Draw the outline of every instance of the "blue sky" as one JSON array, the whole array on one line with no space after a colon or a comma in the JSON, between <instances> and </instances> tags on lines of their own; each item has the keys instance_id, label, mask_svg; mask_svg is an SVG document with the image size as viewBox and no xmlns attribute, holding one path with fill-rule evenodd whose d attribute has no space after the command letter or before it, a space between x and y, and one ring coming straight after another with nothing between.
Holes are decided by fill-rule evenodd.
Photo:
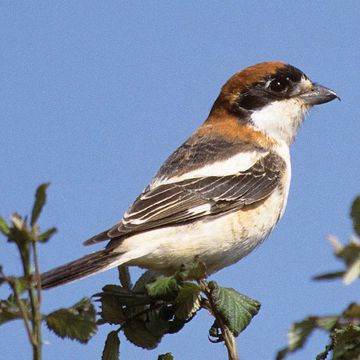
<instances>
[{"instance_id":1,"label":"blue sky","mask_svg":"<svg viewBox=\"0 0 360 360\"><path fill-rule=\"evenodd\" d=\"M332 232L345 242L352 234L349 207L354 196L359 193L359 54L359 17L360 5L359 1L293 2L269 1L174 2L66 1L1 1L0 6L0 33L1 195L0 214L7 218L15 209L21 213L29 212L36 186L50 180L48 203L41 221L43 228L56 225L60 230L50 243L40 249L41 268L45 270L81 256L92 249L82 247L82 241L115 223L170 153L188 137L204 120L223 83L235 72L254 63L271 60L281 60L299 67L312 79L335 90L342 99L316 108L305 123L292 149L293 179L287 210L279 225L263 245L241 262L216 274L213 278L222 285L232 287L262 302L262 309L249 328L238 338L241 360L273 359L277 349L285 345L287 329L291 322L312 314L332 314L359 297L359 283L344 288L340 282L314 283L309 279L316 273L337 269L342 265L333 259L326 237ZM207 342L207 331L212 322L205 312L200 314L179 334L165 337L158 349L148 352L135 347L122 338L121 353L123 359L157 359L157 354L172 351L176 359L225 359L225 347ZM62 341L44 329L44 359L99 359L109 327L103 327L87 346L70 341ZM74 303L82 297L97 292L104 284L116 281L116 271L109 272L44 293L44 313ZM22 324L14 322L0 327L2 358L30 359L30 350ZM19 259L12 249L3 240L0 244L0 262L8 273L19 274ZM304 351L292 356L294 360L309 359L322 350L327 337L317 332Z\"/></svg>"}]
</instances>

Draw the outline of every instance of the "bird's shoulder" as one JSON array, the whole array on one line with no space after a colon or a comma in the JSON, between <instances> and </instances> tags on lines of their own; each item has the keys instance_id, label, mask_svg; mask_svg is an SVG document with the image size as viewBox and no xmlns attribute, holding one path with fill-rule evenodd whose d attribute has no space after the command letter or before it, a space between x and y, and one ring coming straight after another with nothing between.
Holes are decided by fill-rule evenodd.
<instances>
[{"instance_id":1,"label":"bird's shoulder","mask_svg":"<svg viewBox=\"0 0 360 360\"><path fill-rule=\"evenodd\" d=\"M189 177L193 177L201 175L217 175L221 175L221 168L232 162L233 166L239 166L239 169L229 169L228 172L235 172L245 170L255 163L257 159L268 153L267 149L246 139L240 140L227 139L223 137L212 136L207 134L198 134L196 133L185 142L175 151L171 154L161 167L151 182L150 187L156 186L162 182L171 179L176 181ZM200 168L205 170L199 172Z\"/></svg>"}]
</instances>

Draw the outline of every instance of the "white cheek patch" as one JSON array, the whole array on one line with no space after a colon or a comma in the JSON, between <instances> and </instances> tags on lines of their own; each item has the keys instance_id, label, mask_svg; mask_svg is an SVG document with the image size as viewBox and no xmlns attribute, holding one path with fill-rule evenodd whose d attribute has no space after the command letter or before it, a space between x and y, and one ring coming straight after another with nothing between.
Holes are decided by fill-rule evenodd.
<instances>
[{"instance_id":1,"label":"white cheek patch","mask_svg":"<svg viewBox=\"0 0 360 360\"><path fill-rule=\"evenodd\" d=\"M298 99L287 99L273 102L259 110L252 112L251 119L257 129L259 129L268 135L278 140L284 141L289 145L293 142L299 127L303 121L305 115L308 109L308 107L304 105L302 101Z\"/></svg>"}]
</instances>

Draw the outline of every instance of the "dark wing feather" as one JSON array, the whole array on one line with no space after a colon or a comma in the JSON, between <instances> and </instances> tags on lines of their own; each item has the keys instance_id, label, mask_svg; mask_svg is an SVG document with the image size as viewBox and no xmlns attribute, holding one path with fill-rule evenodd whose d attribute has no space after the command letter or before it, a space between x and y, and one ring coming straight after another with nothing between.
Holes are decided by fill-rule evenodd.
<instances>
[{"instance_id":1,"label":"dark wing feather","mask_svg":"<svg viewBox=\"0 0 360 360\"><path fill-rule=\"evenodd\" d=\"M229 141L225 139L217 138L207 135L200 136L196 133L191 137L174 152L165 162L159 170L156 177L163 177L167 178L176 176L180 176L189 171L196 170L204 164L210 164L227 159L230 157L240 153L251 152L255 150L262 152L265 150L251 142L245 140L237 142Z\"/></svg>"},{"instance_id":2,"label":"dark wing feather","mask_svg":"<svg viewBox=\"0 0 360 360\"><path fill-rule=\"evenodd\" d=\"M280 178L285 166L284 162L277 154L271 153L261 159L245 172L221 177L215 176L184 180L179 182L160 185L152 189L147 187L124 216L121 222L108 231L108 235L110 239L167 225L174 225L204 217L239 209L247 205L253 204L268 197L279 184Z\"/></svg>"},{"instance_id":3,"label":"dark wing feather","mask_svg":"<svg viewBox=\"0 0 360 360\"><path fill-rule=\"evenodd\" d=\"M221 177L215 178L197 179L202 187L197 189L191 186L192 181L188 181L154 188L149 187L139 196L123 220L112 228L92 237L83 244L88 245L109 239L111 237L144 230L168 224L189 220L196 217L188 212L188 208L207 203L211 200L214 192L221 193L221 188L225 188L227 183L234 180L229 177L225 179ZM265 154L268 151L245 140L234 143L225 139L215 138L210 135L200 135L196 134L191 137L168 158L160 169L155 178L169 178L184 175L186 172L196 170L204 164L212 164L219 161L226 160L230 157L243 152L252 152L256 150ZM240 197L251 178L242 177L243 174L239 174L236 186L226 194ZM153 215L151 222L139 224L127 222L126 218L136 219L137 212L149 207L149 216ZM196 214L200 217L205 214Z\"/></svg>"}]
</instances>

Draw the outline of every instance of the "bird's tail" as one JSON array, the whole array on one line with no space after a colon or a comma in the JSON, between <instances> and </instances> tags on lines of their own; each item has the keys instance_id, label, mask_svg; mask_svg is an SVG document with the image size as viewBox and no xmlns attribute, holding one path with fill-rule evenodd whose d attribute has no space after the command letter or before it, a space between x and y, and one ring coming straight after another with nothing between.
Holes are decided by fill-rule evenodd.
<instances>
[{"instance_id":1,"label":"bird's tail","mask_svg":"<svg viewBox=\"0 0 360 360\"><path fill-rule=\"evenodd\" d=\"M105 249L85 256L81 258L41 274L41 285L43 289L47 289L68 283L94 274L105 270L111 267L119 265L121 261L115 261L122 257L120 253L112 251L109 249Z\"/></svg>"}]
</instances>

